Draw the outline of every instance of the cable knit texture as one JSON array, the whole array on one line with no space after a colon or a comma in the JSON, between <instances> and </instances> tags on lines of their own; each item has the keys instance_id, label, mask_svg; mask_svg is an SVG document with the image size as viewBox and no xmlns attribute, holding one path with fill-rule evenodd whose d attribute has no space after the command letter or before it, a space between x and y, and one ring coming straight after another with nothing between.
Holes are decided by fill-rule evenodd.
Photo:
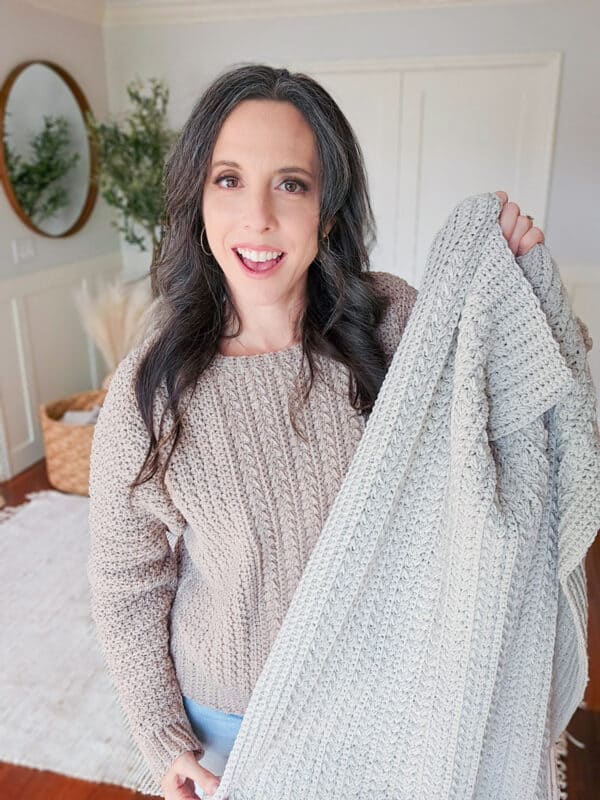
<instances>
[{"instance_id":1,"label":"cable knit texture","mask_svg":"<svg viewBox=\"0 0 600 800\"><path fill-rule=\"evenodd\" d=\"M88 563L92 614L124 717L139 750L140 791L160 794L160 780L175 759L186 750L204 752L188 721L181 695L226 712L243 714L365 427L366 421L349 403L347 368L334 360L317 355L323 373L312 388L307 406L298 415L298 423L308 439L308 445L292 430L287 403L301 362L301 344L254 356L218 356L200 379L185 415L181 437L167 472L167 492L160 489L158 477L136 489L130 505L126 492L144 460L149 439L137 407L134 391L135 368L144 347L141 343L120 363L113 376L94 431L90 468L90 551ZM372 279L392 300L377 332L389 365L418 294L403 278L386 272L371 272ZM164 384L154 403L156 430L165 399Z\"/></svg>"},{"instance_id":2,"label":"cable knit texture","mask_svg":"<svg viewBox=\"0 0 600 800\"><path fill-rule=\"evenodd\" d=\"M583 697L587 679L587 608L584 557L600 526L600 446L595 395L586 355L591 343L583 323L573 315L560 275L546 245L538 244L515 260L499 226L500 199L487 192L459 202L433 241L417 299L370 417L253 692L214 800L366 800L548 800L556 797L555 744ZM322 430L328 448L337 440L326 438L334 416L328 416ZM270 494L262 499L270 510L275 498Z\"/></svg>"}]
</instances>

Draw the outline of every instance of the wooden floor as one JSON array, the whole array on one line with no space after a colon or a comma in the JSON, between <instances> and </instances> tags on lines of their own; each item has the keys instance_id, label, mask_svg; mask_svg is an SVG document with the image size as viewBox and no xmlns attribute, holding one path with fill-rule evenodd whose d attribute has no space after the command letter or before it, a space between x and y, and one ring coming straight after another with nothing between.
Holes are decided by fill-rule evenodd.
<instances>
[{"instance_id":1,"label":"wooden floor","mask_svg":"<svg viewBox=\"0 0 600 800\"><path fill-rule=\"evenodd\" d=\"M588 638L590 678L584 700L586 707L576 711L568 727L568 732L576 739L585 744L585 748L581 749L570 742L567 760L568 800L598 800L600 796L600 535L590 549L586 561L586 569L588 581L589 615ZM127 800L153 797L111 785L92 783L45 771L21 767L0 762L0 800ZM0 490L7 504L12 506L21 504L29 492L52 488L47 479L45 464L42 460L8 482L0 485ZM521 800L516 797L511 800Z\"/></svg>"}]
</instances>

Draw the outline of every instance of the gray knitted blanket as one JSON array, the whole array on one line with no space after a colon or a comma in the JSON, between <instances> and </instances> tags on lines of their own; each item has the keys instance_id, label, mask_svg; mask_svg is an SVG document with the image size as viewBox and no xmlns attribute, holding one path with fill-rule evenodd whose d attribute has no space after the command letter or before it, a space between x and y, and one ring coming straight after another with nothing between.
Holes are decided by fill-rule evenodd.
<instances>
[{"instance_id":1,"label":"gray knitted blanket","mask_svg":"<svg viewBox=\"0 0 600 800\"><path fill-rule=\"evenodd\" d=\"M586 356L591 344L585 326L574 314L548 247L539 244L515 260L499 226L500 201L494 193L483 193L459 202L432 242L419 295L360 442L253 693L214 800L367 800L545 800L552 796L553 747L583 697L587 679L587 605L584 557L600 526L600 445L594 389Z\"/></svg>"}]
</instances>

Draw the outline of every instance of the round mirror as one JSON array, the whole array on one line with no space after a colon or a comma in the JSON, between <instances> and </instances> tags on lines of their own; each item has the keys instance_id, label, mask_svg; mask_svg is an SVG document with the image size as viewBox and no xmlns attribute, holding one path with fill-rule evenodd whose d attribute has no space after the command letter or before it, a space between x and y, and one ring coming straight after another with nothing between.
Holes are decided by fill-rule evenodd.
<instances>
[{"instance_id":1,"label":"round mirror","mask_svg":"<svg viewBox=\"0 0 600 800\"><path fill-rule=\"evenodd\" d=\"M0 175L10 203L23 222L36 232L49 237L62 237L70 235L80 229L90 215L97 196L97 188L93 178L98 167L87 134L84 117L89 105L82 91L72 77L59 66L47 61L29 61L19 65L10 73L0 91Z\"/></svg>"}]
</instances>

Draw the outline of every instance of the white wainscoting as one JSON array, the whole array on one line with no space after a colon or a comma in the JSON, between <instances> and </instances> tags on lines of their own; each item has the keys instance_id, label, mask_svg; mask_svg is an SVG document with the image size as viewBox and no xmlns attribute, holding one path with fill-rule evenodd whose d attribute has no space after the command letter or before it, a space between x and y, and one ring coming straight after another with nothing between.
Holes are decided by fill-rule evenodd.
<instances>
[{"instance_id":1,"label":"white wainscoting","mask_svg":"<svg viewBox=\"0 0 600 800\"><path fill-rule=\"evenodd\" d=\"M44 456L38 410L39 406L73 393L99 387L105 372L104 363L94 344L84 332L72 293L86 283L93 292L98 279L109 280L121 271L121 256L117 253L0 281L0 480L7 480Z\"/></svg>"}]
</instances>

